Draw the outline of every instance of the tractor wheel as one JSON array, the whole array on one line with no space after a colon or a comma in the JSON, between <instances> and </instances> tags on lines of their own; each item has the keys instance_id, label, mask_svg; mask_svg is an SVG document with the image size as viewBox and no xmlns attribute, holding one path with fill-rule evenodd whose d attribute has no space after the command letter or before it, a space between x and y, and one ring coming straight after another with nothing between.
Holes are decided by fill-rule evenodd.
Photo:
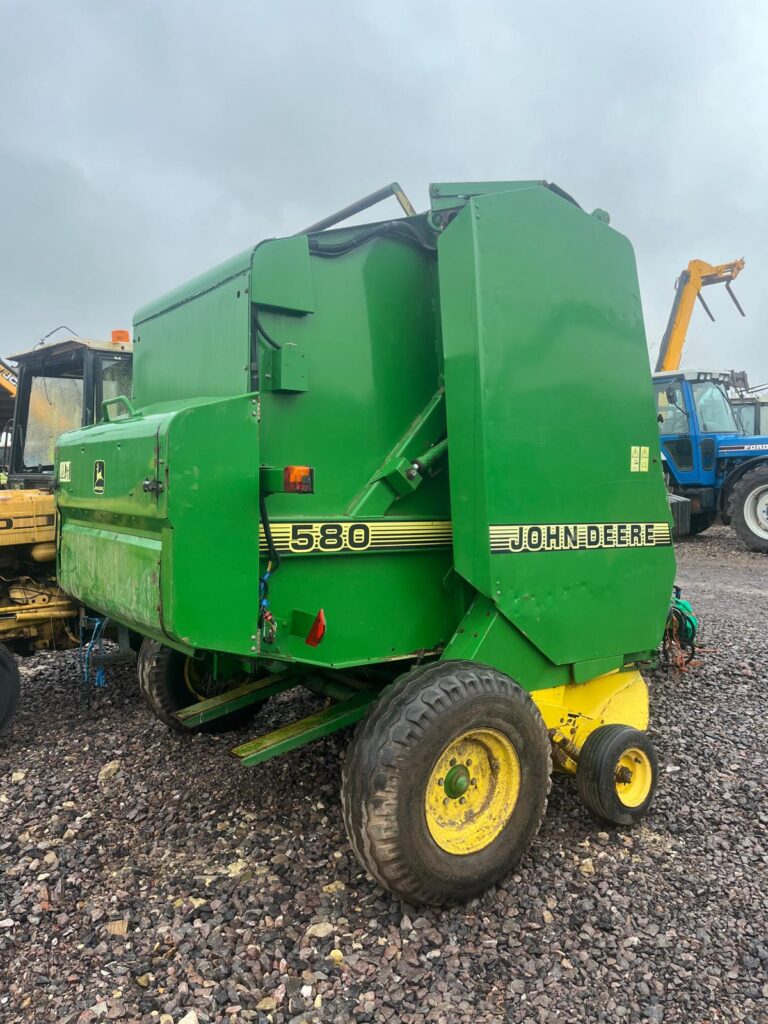
<instances>
[{"instance_id":1,"label":"tractor wheel","mask_svg":"<svg viewBox=\"0 0 768 1024\"><path fill-rule=\"evenodd\" d=\"M8 731L15 716L20 694L20 676L16 660L10 651L5 646L0 644L0 736Z\"/></svg>"},{"instance_id":2,"label":"tractor wheel","mask_svg":"<svg viewBox=\"0 0 768 1024\"><path fill-rule=\"evenodd\" d=\"M251 720L260 705L249 705L204 725L191 728L182 725L175 716L175 712L206 699L213 694L206 694L198 672L195 660L175 650L148 638L144 638L138 656L137 665L140 690L145 701L155 716L174 731L183 732L203 731L214 732L237 728Z\"/></svg>"},{"instance_id":3,"label":"tractor wheel","mask_svg":"<svg viewBox=\"0 0 768 1024\"><path fill-rule=\"evenodd\" d=\"M545 812L550 783L550 745L544 720L526 692L505 674L469 661L445 661L414 669L389 686L354 735L342 773L342 807L347 834L360 862L381 885L398 897L415 904L445 905L470 898L500 880L521 861L537 832Z\"/></svg>"},{"instance_id":4,"label":"tractor wheel","mask_svg":"<svg viewBox=\"0 0 768 1024\"><path fill-rule=\"evenodd\" d=\"M712 511L706 511L704 512L692 512L690 515L690 527L689 536L694 536L702 533L714 524L717 517L717 513Z\"/></svg>"},{"instance_id":5,"label":"tractor wheel","mask_svg":"<svg viewBox=\"0 0 768 1024\"><path fill-rule=\"evenodd\" d=\"M730 497L729 508L732 527L745 545L753 551L768 552L768 465L762 464L744 474L734 487Z\"/></svg>"},{"instance_id":6,"label":"tractor wheel","mask_svg":"<svg viewBox=\"0 0 768 1024\"><path fill-rule=\"evenodd\" d=\"M616 825L631 825L643 818L647 812L653 799L658 779L658 762L654 746L646 733L629 726L612 724L599 727L588 736L580 752L576 777L579 794L586 807L599 818Z\"/></svg>"}]
</instances>

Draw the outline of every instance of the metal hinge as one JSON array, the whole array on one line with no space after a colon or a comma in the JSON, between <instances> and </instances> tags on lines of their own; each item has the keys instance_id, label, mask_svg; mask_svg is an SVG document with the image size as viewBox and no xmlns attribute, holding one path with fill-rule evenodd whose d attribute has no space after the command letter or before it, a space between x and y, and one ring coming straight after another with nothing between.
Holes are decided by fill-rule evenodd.
<instances>
[{"instance_id":1,"label":"metal hinge","mask_svg":"<svg viewBox=\"0 0 768 1024\"><path fill-rule=\"evenodd\" d=\"M164 490L164 486L158 479L146 479L143 483L143 488L144 492L153 493L158 494Z\"/></svg>"}]
</instances>

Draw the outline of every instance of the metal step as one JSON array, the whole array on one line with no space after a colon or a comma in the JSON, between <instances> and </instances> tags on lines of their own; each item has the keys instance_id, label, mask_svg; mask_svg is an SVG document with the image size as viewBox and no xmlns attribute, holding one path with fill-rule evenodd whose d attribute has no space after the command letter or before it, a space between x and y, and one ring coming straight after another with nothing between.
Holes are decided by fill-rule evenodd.
<instances>
[{"instance_id":1,"label":"metal step","mask_svg":"<svg viewBox=\"0 0 768 1024\"><path fill-rule=\"evenodd\" d=\"M288 724L233 749L230 753L244 765L251 766L258 764L343 728L360 720L366 713L369 706L378 699L381 691L374 691L358 693L332 705L320 712Z\"/></svg>"},{"instance_id":2,"label":"metal step","mask_svg":"<svg viewBox=\"0 0 768 1024\"><path fill-rule=\"evenodd\" d=\"M260 701L295 686L297 681L292 671L286 671L255 680L204 701L197 702L176 712L174 717L187 728L193 728L219 718L247 705Z\"/></svg>"}]
</instances>

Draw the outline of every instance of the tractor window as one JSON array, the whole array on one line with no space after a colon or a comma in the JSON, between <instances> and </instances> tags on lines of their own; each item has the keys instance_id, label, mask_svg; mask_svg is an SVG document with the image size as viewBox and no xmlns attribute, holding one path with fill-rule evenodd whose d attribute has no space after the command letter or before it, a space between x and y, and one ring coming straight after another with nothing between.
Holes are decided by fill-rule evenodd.
<instances>
[{"instance_id":1,"label":"tractor window","mask_svg":"<svg viewBox=\"0 0 768 1024\"><path fill-rule=\"evenodd\" d=\"M691 384L700 427L703 432L723 433L738 432L739 428L728 400L725 394L718 384L710 380L692 382Z\"/></svg>"},{"instance_id":2,"label":"tractor window","mask_svg":"<svg viewBox=\"0 0 768 1024\"><path fill-rule=\"evenodd\" d=\"M659 423L659 431L661 435L668 435L672 434L683 435L688 434L690 429L687 416L684 411L685 403L680 381L670 383L665 381L655 384L657 407L657 412L661 419ZM674 391L674 402L670 402L666 391Z\"/></svg>"},{"instance_id":3,"label":"tractor window","mask_svg":"<svg viewBox=\"0 0 768 1024\"><path fill-rule=\"evenodd\" d=\"M742 404L734 407L734 411L737 419L745 434L754 436L760 432L757 420L757 414L758 410L756 404Z\"/></svg>"},{"instance_id":4,"label":"tractor window","mask_svg":"<svg viewBox=\"0 0 768 1024\"><path fill-rule=\"evenodd\" d=\"M38 471L51 470L54 462L54 451L57 438L63 433L80 427L82 423L83 399L83 381L79 378L47 377L37 376L32 379L29 402L29 410L23 449L23 471Z\"/></svg>"}]
</instances>

